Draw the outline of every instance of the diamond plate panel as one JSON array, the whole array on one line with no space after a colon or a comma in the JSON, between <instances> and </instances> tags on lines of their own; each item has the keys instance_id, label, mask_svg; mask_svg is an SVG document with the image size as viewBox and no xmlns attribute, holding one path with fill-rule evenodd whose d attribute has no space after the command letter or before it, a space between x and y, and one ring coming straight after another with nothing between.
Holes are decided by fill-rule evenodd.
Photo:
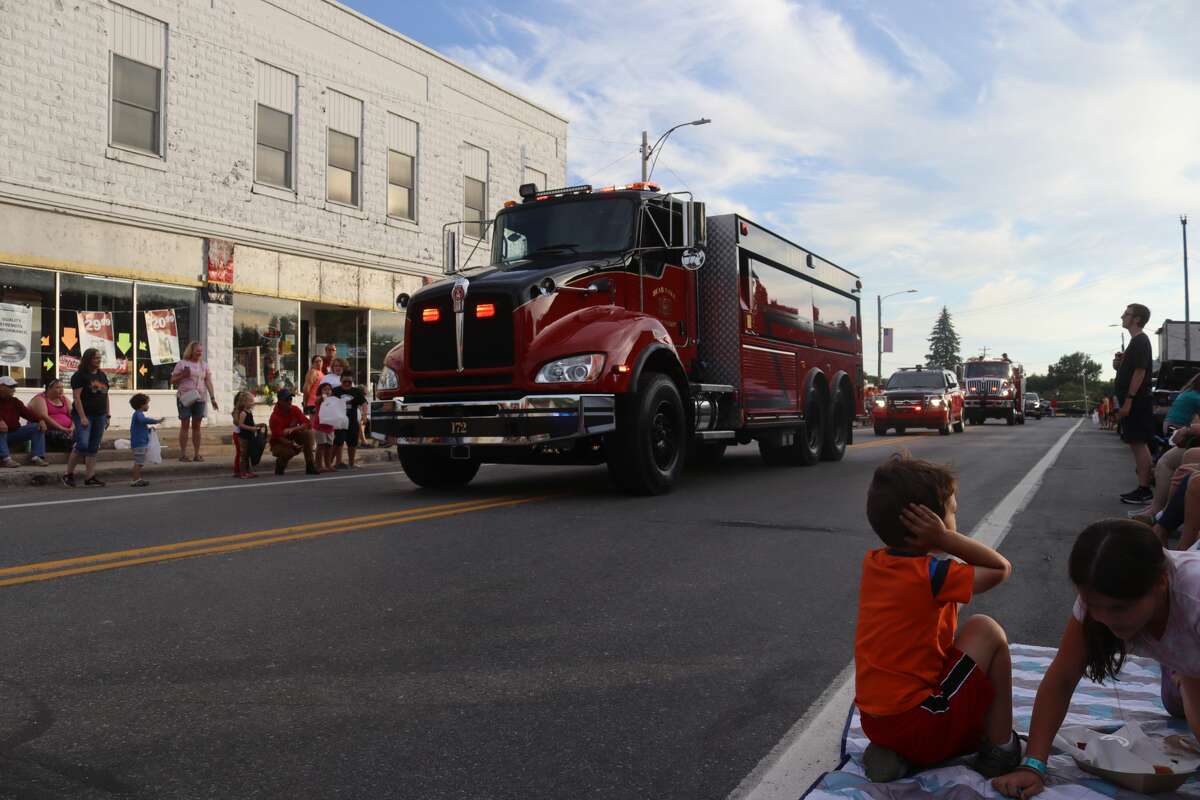
<instances>
[{"instance_id":1,"label":"diamond plate panel","mask_svg":"<svg viewBox=\"0 0 1200 800\"><path fill-rule=\"evenodd\" d=\"M737 215L729 214L709 218L707 224L708 239L705 264L697 273L699 296L699 322L700 338L698 356L703 365L701 379L705 383L729 384L741 390L740 337L740 312L738 278Z\"/></svg>"}]
</instances>

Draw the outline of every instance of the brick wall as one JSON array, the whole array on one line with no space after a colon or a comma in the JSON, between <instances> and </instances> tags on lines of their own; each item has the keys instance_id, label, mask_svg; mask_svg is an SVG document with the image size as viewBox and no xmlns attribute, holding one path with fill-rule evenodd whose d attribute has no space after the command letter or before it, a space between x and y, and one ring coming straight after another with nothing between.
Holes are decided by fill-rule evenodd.
<instances>
[{"instance_id":1,"label":"brick wall","mask_svg":"<svg viewBox=\"0 0 1200 800\"><path fill-rule=\"evenodd\" d=\"M127 0L122 4L168 25L164 159L140 158L108 146L109 46L114 6L102 0L0 0L0 155L0 201L40 203L87 216L129 221L179 233L220 236L237 242L329 261L412 272L436 272L441 264L441 225L461 217L464 141L489 151L488 211L515 195L525 165L548 173L551 184L565 183L566 122L328 0ZM298 74L296 193L289 199L254 190L256 59ZM331 89L363 101L361 211L329 207L324 198L326 106ZM416 224L386 218L386 115L390 111L420 124Z\"/></svg>"}]
</instances>

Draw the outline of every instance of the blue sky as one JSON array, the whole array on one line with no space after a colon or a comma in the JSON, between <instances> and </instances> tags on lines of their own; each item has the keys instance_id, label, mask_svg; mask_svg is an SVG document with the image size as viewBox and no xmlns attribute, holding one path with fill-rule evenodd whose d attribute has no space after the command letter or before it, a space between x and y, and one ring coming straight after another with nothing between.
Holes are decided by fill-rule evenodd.
<instances>
[{"instance_id":1,"label":"blue sky","mask_svg":"<svg viewBox=\"0 0 1200 800\"><path fill-rule=\"evenodd\" d=\"M714 211L739 210L863 276L866 361L874 365L875 295L917 288L884 304L885 324L896 328L897 353L884 356L884 369L923 360L926 338L941 305L949 306L968 355L984 347L1008 352L1039 373L1066 351L1084 350L1105 364L1119 344L1118 317L1126 302L1141 301L1153 310L1152 328L1164 318L1183 319L1182 252L1178 215L1193 210L1200 226L1200 54L1191 32L1200 29L1200 4L1187 0L1135 3L1108 0L841 2L663 0L404 3L351 0L349 5L571 119L567 166L572 180L602 184L636 179L639 134L705 115L713 125L679 130L663 151L655 177L670 188L690 188ZM1193 228L1191 255L1195 270L1198 234Z\"/></svg>"}]
</instances>

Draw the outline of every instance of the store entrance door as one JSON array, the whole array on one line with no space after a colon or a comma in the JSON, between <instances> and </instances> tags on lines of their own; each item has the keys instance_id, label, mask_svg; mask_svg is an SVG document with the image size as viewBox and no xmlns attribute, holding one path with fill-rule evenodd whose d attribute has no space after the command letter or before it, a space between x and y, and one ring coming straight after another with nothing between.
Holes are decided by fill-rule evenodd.
<instances>
[{"instance_id":1,"label":"store entrance door","mask_svg":"<svg viewBox=\"0 0 1200 800\"><path fill-rule=\"evenodd\" d=\"M368 312L364 310L313 305L304 309L302 315L309 323L308 354L323 354L326 344L335 344L338 357L348 362L357 386L366 386L368 377Z\"/></svg>"}]
</instances>

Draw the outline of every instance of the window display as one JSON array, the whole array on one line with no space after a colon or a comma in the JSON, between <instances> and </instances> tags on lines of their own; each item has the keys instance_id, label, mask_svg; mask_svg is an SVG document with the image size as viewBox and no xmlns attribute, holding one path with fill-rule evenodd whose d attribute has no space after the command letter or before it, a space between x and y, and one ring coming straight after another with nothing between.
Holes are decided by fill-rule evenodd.
<instances>
[{"instance_id":1,"label":"window display","mask_svg":"<svg viewBox=\"0 0 1200 800\"><path fill-rule=\"evenodd\" d=\"M12 377L21 387L40 388L54 375L55 338L55 273L49 271L0 266L0 345L0 374Z\"/></svg>"},{"instance_id":2,"label":"window display","mask_svg":"<svg viewBox=\"0 0 1200 800\"><path fill-rule=\"evenodd\" d=\"M386 355L394 346L403 342L405 319L406 315L402 312L371 311L371 333L370 384L374 387L383 368Z\"/></svg>"},{"instance_id":3,"label":"window display","mask_svg":"<svg viewBox=\"0 0 1200 800\"><path fill-rule=\"evenodd\" d=\"M60 278L59 328L57 333L60 343L57 374L64 380L77 370L82 352L95 347L101 354L101 368L107 375L111 389L132 389L131 367L134 339L134 316L133 283L126 281L62 273Z\"/></svg>"},{"instance_id":4,"label":"window display","mask_svg":"<svg viewBox=\"0 0 1200 800\"><path fill-rule=\"evenodd\" d=\"M273 404L278 390L284 388L295 391L299 383L297 371L298 363L297 352L299 317L298 302L250 295L234 294L234 391L251 391L259 403Z\"/></svg>"},{"instance_id":5,"label":"window display","mask_svg":"<svg viewBox=\"0 0 1200 800\"><path fill-rule=\"evenodd\" d=\"M136 326L137 330L136 381L138 389L170 390L169 378L174 367L189 343L199 337L199 291L194 289L139 283L136 288L137 300Z\"/></svg>"}]
</instances>

